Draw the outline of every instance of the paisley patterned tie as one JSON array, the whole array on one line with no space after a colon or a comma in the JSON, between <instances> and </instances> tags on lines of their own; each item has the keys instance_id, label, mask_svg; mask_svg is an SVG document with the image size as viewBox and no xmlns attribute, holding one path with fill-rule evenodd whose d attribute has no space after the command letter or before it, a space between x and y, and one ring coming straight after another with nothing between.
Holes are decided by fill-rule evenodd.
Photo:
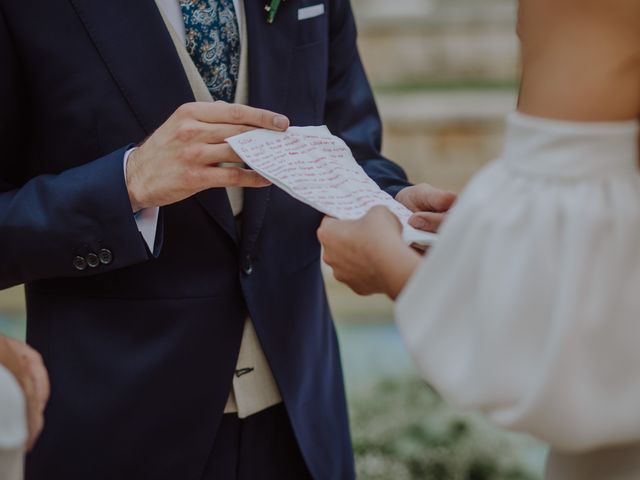
<instances>
[{"instance_id":1,"label":"paisley patterned tie","mask_svg":"<svg viewBox=\"0 0 640 480\"><path fill-rule=\"evenodd\" d=\"M186 47L211 94L215 100L234 101L238 79L240 62L240 39L238 23L233 0L179 0L186 31Z\"/></svg>"}]
</instances>

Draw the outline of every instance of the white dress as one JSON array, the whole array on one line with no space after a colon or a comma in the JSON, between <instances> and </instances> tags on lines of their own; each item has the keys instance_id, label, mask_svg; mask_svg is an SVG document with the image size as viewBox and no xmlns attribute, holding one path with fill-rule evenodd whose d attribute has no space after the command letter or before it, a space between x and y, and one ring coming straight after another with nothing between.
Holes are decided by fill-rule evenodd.
<instances>
[{"instance_id":1,"label":"white dress","mask_svg":"<svg viewBox=\"0 0 640 480\"><path fill-rule=\"evenodd\" d=\"M475 177L460 198L441 231L439 242L408 284L397 305L397 319L404 338L425 378L450 402L462 408L478 410L503 427L531 433L560 451L576 453L640 441L640 176L638 170L638 122L580 123L546 120L515 113L508 118L506 144L502 156Z\"/></svg>"},{"instance_id":2,"label":"white dress","mask_svg":"<svg viewBox=\"0 0 640 480\"><path fill-rule=\"evenodd\" d=\"M0 480L21 480L23 475L23 448L27 438L26 411L25 401L21 388L13 376L4 366L0 364Z\"/></svg>"}]
</instances>

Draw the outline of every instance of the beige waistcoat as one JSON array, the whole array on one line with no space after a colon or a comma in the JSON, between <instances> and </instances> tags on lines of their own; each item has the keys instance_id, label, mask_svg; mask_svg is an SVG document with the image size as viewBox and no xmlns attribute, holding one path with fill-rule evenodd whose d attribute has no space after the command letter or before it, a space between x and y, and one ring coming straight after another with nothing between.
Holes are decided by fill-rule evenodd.
<instances>
[{"instance_id":1,"label":"beige waistcoat","mask_svg":"<svg viewBox=\"0 0 640 480\"><path fill-rule=\"evenodd\" d=\"M245 418L283 401L269 365L262 348L251 319L247 318L245 322L242 340L237 365L237 372L247 369L253 369L251 372L240 376L234 375L233 382L229 398L225 409L225 413L237 412L240 418ZM184 68L196 101L201 102L210 102L214 101L202 78L185 47L184 43L166 17L160 5L157 5L173 41L178 55ZM241 61L235 103L248 104L248 80L247 37L244 11L238 11L236 16L241 23ZM243 192L241 188L226 188L233 213L236 217L243 211ZM243 8L242 1L239 8Z\"/></svg>"}]
</instances>

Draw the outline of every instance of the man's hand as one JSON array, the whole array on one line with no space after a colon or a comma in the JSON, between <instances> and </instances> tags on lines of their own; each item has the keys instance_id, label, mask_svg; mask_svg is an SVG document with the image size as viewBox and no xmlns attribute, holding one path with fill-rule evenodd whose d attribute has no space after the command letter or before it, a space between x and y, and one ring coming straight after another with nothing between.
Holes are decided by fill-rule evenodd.
<instances>
[{"instance_id":1,"label":"man's hand","mask_svg":"<svg viewBox=\"0 0 640 480\"><path fill-rule=\"evenodd\" d=\"M224 139L259 127L284 132L289 126L289 119L275 113L246 106L221 102L209 103L194 103L183 105L152 135L130 155L127 166L126 179L133 211L175 203L206 189L220 187L263 187L271 184L254 171L235 167L229 168L220 167L220 163L242 163Z\"/></svg>"},{"instance_id":2,"label":"man's hand","mask_svg":"<svg viewBox=\"0 0 640 480\"><path fill-rule=\"evenodd\" d=\"M40 354L23 342L5 337L0 335L0 363L6 367L14 376L22 388L25 397L27 409L27 420L29 435L26 447L29 451L35 443L44 426L44 410L49 397L50 389L48 375Z\"/></svg>"},{"instance_id":3,"label":"man's hand","mask_svg":"<svg viewBox=\"0 0 640 480\"><path fill-rule=\"evenodd\" d=\"M415 228L426 231L436 233L445 216L446 212L450 209L457 197L455 193L442 190L425 183L405 188L396 195L396 200L404 205L415 214L410 218L410 224Z\"/></svg>"}]
</instances>

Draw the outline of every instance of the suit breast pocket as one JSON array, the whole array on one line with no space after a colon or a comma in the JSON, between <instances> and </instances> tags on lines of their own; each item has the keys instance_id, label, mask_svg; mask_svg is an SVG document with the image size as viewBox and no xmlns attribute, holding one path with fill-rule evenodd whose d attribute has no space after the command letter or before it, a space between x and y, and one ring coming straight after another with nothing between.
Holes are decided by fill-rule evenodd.
<instances>
[{"instance_id":1,"label":"suit breast pocket","mask_svg":"<svg viewBox=\"0 0 640 480\"><path fill-rule=\"evenodd\" d=\"M297 33L296 46L302 46L312 44L328 40L329 31L327 6L323 2L316 0L312 0L297 6Z\"/></svg>"}]
</instances>

